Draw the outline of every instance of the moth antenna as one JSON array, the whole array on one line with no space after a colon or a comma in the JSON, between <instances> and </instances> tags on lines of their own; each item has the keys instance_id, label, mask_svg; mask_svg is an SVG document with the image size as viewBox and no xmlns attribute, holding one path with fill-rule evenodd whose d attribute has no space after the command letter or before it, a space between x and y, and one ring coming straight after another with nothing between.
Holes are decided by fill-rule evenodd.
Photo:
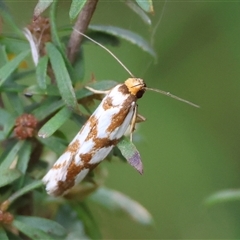
<instances>
[{"instance_id":1,"label":"moth antenna","mask_svg":"<svg viewBox=\"0 0 240 240\"><path fill-rule=\"evenodd\" d=\"M120 64L130 75L130 76L134 78L135 77L131 72L117 57L107 48L101 44L90 37L79 31L74 28L72 29L78 33L91 41L101 47L105 50Z\"/></svg>"},{"instance_id":2,"label":"moth antenna","mask_svg":"<svg viewBox=\"0 0 240 240\"><path fill-rule=\"evenodd\" d=\"M193 103L187 100L181 98L170 93L171 92L166 92L162 90L151 88L146 87L146 90L154 91L162 94L175 99L182 102L186 103L197 108L200 108L200 106Z\"/></svg>"},{"instance_id":3,"label":"moth antenna","mask_svg":"<svg viewBox=\"0 0 240 240\"><path fill-rule=\"evenodd\" d=\"M101 44L90 37L74 28L72 29L77 32L79 34L83 36L94 43L102 48L110 54L124 69L128 72L131 77L135 78L135 77L127 67L107 48ZM195 104L191 102L174 95L169 92L166 92L162 90L151 88L146 87L145 89L148 90L157 92L175 99L182 102L186 103L197 108L200 108L200 106Z\"/></svg>"}]
</instances>

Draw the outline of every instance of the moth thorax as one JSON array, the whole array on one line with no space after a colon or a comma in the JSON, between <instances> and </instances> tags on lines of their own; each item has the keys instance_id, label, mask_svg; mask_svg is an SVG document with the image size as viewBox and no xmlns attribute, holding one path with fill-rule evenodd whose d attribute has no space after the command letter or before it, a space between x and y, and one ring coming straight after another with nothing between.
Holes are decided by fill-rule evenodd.
<instances>
[{"instance_id":1,"label":"moth thorax","mask_svg":"<svg viewBox=\"0 0 240 240\"><path fill-rule=\"evenodd\" d=\"M130 93L138 98L141 98L143 95L146 89L146 85L144 81L142 79L138 78L128 78L125 82L125 84L127 87Z\"/></svg>"}]
</instances>

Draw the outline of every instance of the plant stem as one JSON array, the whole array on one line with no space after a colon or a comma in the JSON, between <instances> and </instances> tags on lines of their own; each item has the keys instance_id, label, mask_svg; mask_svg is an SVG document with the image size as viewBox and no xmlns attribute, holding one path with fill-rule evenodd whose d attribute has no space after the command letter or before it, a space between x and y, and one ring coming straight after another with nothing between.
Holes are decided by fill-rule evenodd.
<instances>
[{"instance_id":1,"label":"plant stem","mask_svg":"<svg viewBox=\"0 0 240 240\"><path fill-rule=\"evenodd\" d=\"M88 0L81 11L75 24L74 29L75 29L83 33L85 32L89 24L96 7L98 0ZM75 61L76 55L78 51L83 38L83 36L79 34L75 31L72 31L68 44L67 55L71 63L72 63Z\"/></svg>"}]
</instances>

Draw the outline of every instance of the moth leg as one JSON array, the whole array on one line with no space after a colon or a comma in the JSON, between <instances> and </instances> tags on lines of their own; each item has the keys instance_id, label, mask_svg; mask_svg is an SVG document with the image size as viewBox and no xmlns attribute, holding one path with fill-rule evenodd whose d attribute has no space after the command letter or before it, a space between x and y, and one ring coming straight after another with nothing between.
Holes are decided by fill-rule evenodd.
<instances>
[{"instance_id":1,"label":"moth leg","mask_svg":"<svg viewBox=\"0 0 240 240\"><path fill-rule=\"evenodd\" d=\"M137 107L136 105L134 112L133 117L130 124L130 141L132 142L133 137L133 133L135 129L135 124L138 123L143 122L147 119L141 115L137 113Z\"/></svg>"},{"instance_id":2,"label":"moth leg","mask_svg":"<svg viewBox=\"0 0 240 240\"><path fill-rule=\"evenodd\" d=\"M85 88L92 92L96 94L105 94L105 95L109 93L111 91L109 90L104 90L106 91L102 90L97 90L87 86L85 86Z\"/></svg>"},{"instance_id":3,"label":"moth leg","mask_svg":"<svg viewBox=\"0 0 240 240\"><path fill-rule=\"evenodd\" d=\"M146 121L146 118L138 113L137 112L136 123L138 123Z\"/></svg>"},{"instance_id":4,"label":"moth leg","mask_svg":"<svg viewBox=\"0 0 240 240\"><path fill-rule=\"evenodd\" d=\"M133 132L135 129L135 125L137 118L138 114L137 113L137 104L134 110L133 116L130 124L130 140L132 143L133 136Z\"/></svg>"}]
</instances>

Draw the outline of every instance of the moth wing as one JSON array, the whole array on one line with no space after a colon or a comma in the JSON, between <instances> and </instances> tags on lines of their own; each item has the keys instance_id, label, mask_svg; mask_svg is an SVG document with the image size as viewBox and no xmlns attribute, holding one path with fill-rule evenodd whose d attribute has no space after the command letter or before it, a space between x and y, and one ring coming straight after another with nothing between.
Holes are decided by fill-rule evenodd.
<instances>
[{"instance_id":1,"label":"moth wing","mask_svg":"<svg viewBox=\"0 0 240 240\"><path fill-rule=\"evenodd\" d=\"M122 85L118 85L109 92L82 128L69 145L65 152L58 159L48 173L44 176L43 181L46 185L47 192L52 195L60 195L62 194L74 185L82 180L86 176L90 169L94 167L106 157L120 138L121 138L126 131L132 119L136 106L135 101L127 101L129 95L123 94L117 89Z\"/></svg>"}]
</instances>

